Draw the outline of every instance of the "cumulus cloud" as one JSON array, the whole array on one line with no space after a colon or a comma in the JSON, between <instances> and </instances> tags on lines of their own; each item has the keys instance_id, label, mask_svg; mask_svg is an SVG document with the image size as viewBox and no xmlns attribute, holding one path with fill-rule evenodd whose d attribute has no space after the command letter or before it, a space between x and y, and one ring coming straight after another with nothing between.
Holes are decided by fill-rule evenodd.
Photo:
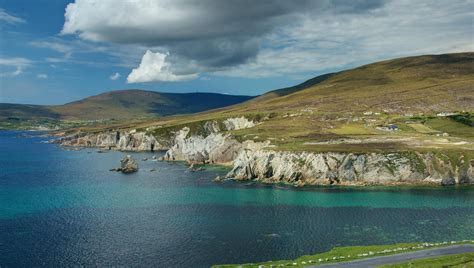
<instances>
[{"instance_id":1,"label":"cumulus cloud","mask_svg":"<svg viewBox=\"0 0 474 268\"><path fill-rule=\"evenodd\" d=\"M167 54L162 53L158 52L154 53L149 50L147 50L142 59L140 65L136 68L128 75L127 79L127 83L153 82L160 81L180 81L192 79L197 77L197 74L178 75L174 74L170 69L169 63L166 62Z\"/></svg>"},{"instance_id":2,"label":"cumulus cloud","mask_svg":"<svg viewBox=\"0 0 474 268\"><path fill-rule=\"evenodd\" d=\"M115 73L109 77L110 79L115 81L116 80L122 76L117 72Z\"/></svg>"},{"instance_id":3,"label":"cumulus cloud","mask_svg":"<svg viewBox=\"0 0 474 268\"><path fill-rule=\"evenodd\" d=\"M12 15L8 13L3 9L0 8L0 21L2 21L8 24L15 24L24 23L27 22L23 19L19 17Z\"/></svg>"},{"instance_id":4,"label":"cumulus cloud","mask_svg":"<svg viewBox=\"0 0 474 268\"><path fill-rule=\"evenodd\" d=\"M0 58L0 65L1 69L0 75L1 77L10 76L17 76L21 74L22 74L24 69L31 66L33 62L32 61L25 58Z\"/></svg>"},{"instance_id":5,"label":"cumulus cloud","mask_svg":"<svg viewBox=\"0 0 474 268\"><path fill-rule=\"evenodd\" d=\"M474 4L472 0L435 1L431 0L412 1L408 0L356 0L352 1L334 0L298 0L294 1L280 0L264 0L260 1L244 0L161 0L149 1L77 0L67 6L62 34L74 34L84 40L119 45L140 46L143 54L148 49L159 52L159 57L147 51L143 58L153 58L158 63L149 65L154 70L146 70L148 65L142 63L128 76L128 81L177 81L194 77L199 73L217 73L223 75L253 77L262 77L307 72L318 72L325 69L338 68L385 58L426 53L442 53L466 50L473 50L472 23Z\"/></svg>"},{"instance_id":6,"label":"cumulus cloud","mask_svg":"<svg viewBox=\"0 0 474 268\"><path fill-rule=\"evenodd\" d=\"M277 27L292 25L303 15L336 14L360 14L384 5L384 0L334 1L327 0L315 1L308 0L290 1L283 0L265 1L237 0L222 1L210 0L175 0L139 1L125 0L121 1L105 0L77 0L67 6L62 34L75 34L84 40L95 41L104 41L120 44L136 44L169 52L168 62L177 74L187 75L199 72L225 69L248 62L257 56L264 36L270 33Z\"/></svg>"},{"instance_id":7,"label":"cumulus cloud","mask_svg":"<svg viewBox=\"0 0 474 268\"><path fill-rule=\"evenodd\" d=\"M39 79L47 79L48 77L48 75L46 74L38 74L37 77Z\"/></svg>"},{"instance_id":8,"label":"cumulus cloud","mask_svg":"<svg viewBox=\"0 0 474 268\"><path fill-rule=\"evenodd\" d=\"M474 51L474 44L471 21L474 14L474 1L464 1L447 2L439 1L406 1L401 0L389 2L381 8L374 10L363 16L359 16L351 14L339 14L336 19L329 16L307 16L301 19L297 27L283 27L266 36L263 43L270 44L278 44L278 46L267 46L261 49L255 60L231 69L219 71L221 75L255 78L293 74L304 72L330 72L360 65L380 60L415 55Z\"/></svg>"}]
</instances>

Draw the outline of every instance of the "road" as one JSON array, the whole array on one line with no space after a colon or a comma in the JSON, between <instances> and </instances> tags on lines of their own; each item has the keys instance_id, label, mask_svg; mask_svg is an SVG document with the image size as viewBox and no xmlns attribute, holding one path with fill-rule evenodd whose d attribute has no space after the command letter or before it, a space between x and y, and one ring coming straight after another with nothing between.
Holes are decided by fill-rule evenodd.
<instances>
[{"instance_id":1,"label":"road","mask_svg":"<svg viewBox=\"0 0 474 268\"><path fill-rule=\"evenodd\" d=\"M439 248L435 248L410 252L403 253L390 255L357 260L347 262L343 262L331 264L326 264L315 266L309 266L312 267L338 268L342 267L361 268L376 267L381 265L394 264L409 261L447 255L474 252L474 245L470 244L466 244L464 245L457 245Z\"/></svg>"}]
</instances>

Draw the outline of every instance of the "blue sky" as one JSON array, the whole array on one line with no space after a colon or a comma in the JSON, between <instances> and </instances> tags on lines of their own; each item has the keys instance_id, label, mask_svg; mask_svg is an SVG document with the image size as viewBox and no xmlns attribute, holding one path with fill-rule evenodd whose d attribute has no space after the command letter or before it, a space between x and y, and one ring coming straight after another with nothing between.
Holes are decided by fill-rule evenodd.
<instances>
[{"instance_id":1,"label":"blue sky","mask_svg":"<svg viewBox=\"0 0 474 268\"><path fill-rule=\"evenodd\" d=\"M0 0L0 102L43 104L60 104L110 90L134 88L171 92L213 92L244 95L257 95L273 89L294 85L317 75L349 68L379 60L412 55L448 53L474 50L474 2L469 0L447 1L395 1L373 0L339 1L273 0L267 1L229 0L224 1L210 0L160 0L152 1L104 0L79 0L73 1L51 0Z\"/></svg>"}]
</instances>

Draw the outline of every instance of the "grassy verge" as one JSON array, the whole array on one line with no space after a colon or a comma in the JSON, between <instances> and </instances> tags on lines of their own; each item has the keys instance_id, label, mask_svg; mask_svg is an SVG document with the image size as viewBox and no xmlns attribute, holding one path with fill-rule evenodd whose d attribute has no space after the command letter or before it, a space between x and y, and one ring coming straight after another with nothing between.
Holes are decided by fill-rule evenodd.
<instances>
[{"instance_id":1,"label":"grassy verge","mask_svg":"<svg viewBox=\"0 0 474 268\"><path fill-rule=\"evenodd\" d=\"M414 268L420 267L418 268L439 267L453 267L453 268L457 267L461 268L462 267L474 267L474 253L464 253L462 254L455 254L446 256L423 259L395 264L389 265L380 266L380 268L403 268L407 267Z\"/></svg>"},{"instance_id":2,"label":"grassy verge","mask_svg":"<svg viewBox=\"0 0 474 268\"><path fill-rule=\"evenodd\" d=\"M433 243L404 243L389 245L359 246L341 247L334 248L330 251L313 255L308 255L302 256L294 260L286 260L262 262L258 263L238 264L214 265L213 268L222 268L241 267L245 268L258 267L283 267L287 266L296 267L303 267L313 265L342 262L378 256L383 256L426 249L430 248L441 247L460 244L470 244L474 243L474 240L465 240L461 241L456 241Z\"/></svg>"}]
</instances>

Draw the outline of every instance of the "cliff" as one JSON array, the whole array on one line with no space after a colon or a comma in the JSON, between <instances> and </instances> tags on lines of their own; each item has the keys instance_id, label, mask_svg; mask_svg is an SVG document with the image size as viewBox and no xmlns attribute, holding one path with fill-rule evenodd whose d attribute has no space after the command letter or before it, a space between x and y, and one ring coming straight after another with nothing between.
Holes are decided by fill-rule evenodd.
<instances>
[{"instance_id":1,"label":"cliff","mask_svg":"<svg viewBox=\"0 0 474 268\"><path fill-rule=\"evenodd\" d=\"M170 161L185 161L191 164L218 164L233 165L233 169L225 176L230 179L241 180L255 180L267 183L288 183L296 186L332 184L351 185L378 184L382 185L403 184L437 184L446 185L474 183L474 160L467 157L462 153L453 158L443 154L430 152L344 153L281 152L272 150L270 141L262 142L256 142L252 140L239 141L227 131L254 127L257 123L243 117L227 118L220 124L216 121L208 121L203 123L201 133L195 133L191 135L191 129L186 126L170 134L168 140L158 140L151 134L134 130L130 131L118 131L90 134L81 133L61 138L57 142L65 146L76 146L97 147L129 151L167 150L162 159Z\"/></svg>"},{"instance_id":2,"label":"cliff","mask_svg":"<svg viewBox=\"0 0 474 268\"><path fill-rule=\"evenodd\" d=\"M110 131L112 132L98 133L80 133L63 137L52 142L58 143L63 146L84 147L94 147L119 150L124 151L149 151L166 149L154 137L143 132L129 131Z\"/></svg>"},{"instance_id":3,"label":"cliff","mask_svg":"<svg viewBox=\"0 0 474 268\"><path fill-rule=\"evenodd\" d=\"M342 153L302 153L242 150L234 161L234 167L226 176L238 180L246 180L255 179L267 183L291 183L296 185L343 184L349 185L366 184L434 184L448 185L474 183L474 161L465 162L464 157L460 157L455 165L447 159L432 153L417 153L413 152L393 153L370 153L364 154Z\"/></svg>"}]
</instances>

